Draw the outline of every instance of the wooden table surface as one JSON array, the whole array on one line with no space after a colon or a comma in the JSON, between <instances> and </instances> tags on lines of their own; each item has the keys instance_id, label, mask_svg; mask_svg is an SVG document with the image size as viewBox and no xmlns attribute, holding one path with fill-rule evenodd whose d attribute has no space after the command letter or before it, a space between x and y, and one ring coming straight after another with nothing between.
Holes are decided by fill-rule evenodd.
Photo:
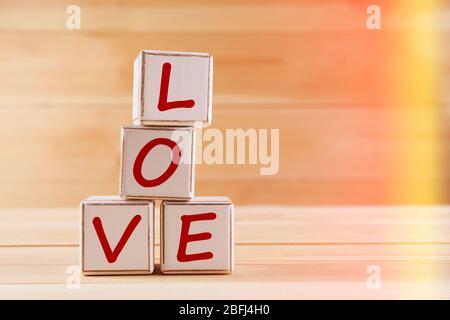
<instances>
[{"instance_id":1,"label":"wooden table surface","mask_svg":"<svg viewBox=\"0 0 450 320\"><path fill-rule=\"evenodd\" d=\"M71 272L77 271L78 259L78 210L74 208L60 209L0 209L0 298L50 298L65 299L94 298L179 299L252 299L367 298L371 299L388 298L450 298L450 207L249 207L236 207L235 225L236 245L236 271L231 275L200 275L190 276L160 275L158 265L155 274L146 276L110 276L82 277L78 288ZM373 270L380 270L381 288L377 289L367 285ZM159 244L157 244L156 263L159 257Z\"/></svg>"}]
</instances>

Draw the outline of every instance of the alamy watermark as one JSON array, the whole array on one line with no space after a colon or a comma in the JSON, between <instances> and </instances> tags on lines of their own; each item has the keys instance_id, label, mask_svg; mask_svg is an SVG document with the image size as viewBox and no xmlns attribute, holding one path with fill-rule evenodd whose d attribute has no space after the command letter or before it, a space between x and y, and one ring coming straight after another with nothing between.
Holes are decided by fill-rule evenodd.
<instances>
[{"instance_id":1,"label":"alamy watermark","mask_svg":"<svg viewBox=\"0 0 450 320\"><path fill-rule=\"evenodd\" d=\"M366 285L369 290L376 290L381 289L382 286L381 281L381 268L377 265L369 265L366 270L366 273L369 275L366 281Z\"/></svg>"},{"instance_id":2,"label":"alamy watermark","mask_svg":"<svg viewBox=\"0 0 450 320\"><path fill-rule=\"evenodd\" d=\"M203 128L199 122L194 125L196 129L196 149L195 164L218 165L242 165L246 164L259 166L260 175L276 175L280 167L280 130L273 128L269 129L261 128L257 129L253 128L244 129L240 128L229 128L222 130L211 128ZM175 131L170 138L179 144L181 150L187 150L189 141L184 141L182 133ZM190 161L188 157L180 159L181 164Z\"/></svg>"},{"instance_id":3,"label":"alamy watermark","mask_svg":"<svg viewBox=\"0 0 450 320\"><path fill-rule=\"evenodd\" d=\"M66 269L66 273L68 276L66 281L66 285L67 289L72 290L77 290L81 288L81 267L78 265L69 265Z\"/></svg>"},{"instance_id":4,"label":"alamy watermark","mask_svg":"<svg viewBox=\"0 0 450 320\"><path fill-rule=\"evenodd\" d=\"M377 5L372 5L374 4L367 6L366 13L370 16L368 16L366 21L366 25L369 30L381 29L381 10L379 6Z\"/></svg>"},{"instance_id":5,"label":"alamy watermark","mask_svg":"<svg viewBox=\"0 0 450 320\"><path fill-rule=\"evenodd\" d=\"M68 16L66 20L66 28L70 30L77 30L81 29L81 8L77 5L69 5L66 9L66 14L67 12Z\"/></svg>"}]
</instances>

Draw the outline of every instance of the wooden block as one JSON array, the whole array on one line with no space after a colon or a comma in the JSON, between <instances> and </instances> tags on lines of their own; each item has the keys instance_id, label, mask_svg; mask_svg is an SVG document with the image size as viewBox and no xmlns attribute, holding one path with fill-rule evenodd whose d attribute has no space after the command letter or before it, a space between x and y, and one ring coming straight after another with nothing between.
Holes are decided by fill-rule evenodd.
<instances>
[{"instance_id":1,"label":"wooden block","mask_svg":"<svg viewBox=\"0 0 450 320\"><path fill-rule=\"evenodd\" d=\"M81 254L80 258L83 274L88 275L121 274L149 274L153 272L154 268L154 205L153 201L135 200L124 200L117 196L92 196L81 202Z\"/></svg>"},{"instance_id":2,"label":"wooden block","mask_svg":"<svg viewBox=\"0 0 450 320\"><path fill-rule=\"evenodd\" d=\"M227 197L197 197L187 202L163 201L161 207L161 271L166 274L174 274L193 273L208 274L231 273L234 268L233 248L234 244L233 229L233 204Z\"/></svg>"},{"instance_id":3,"label":"wooden block","mask_svg":"<svg viewBox=\"0 0 450 320\"><path fill-rule=\"evenodd\" d=\"M145 50L140 52L134 63L133 108L133 123L147 125L191 125L196 121L202 122L205 127L211 123L212 75L213 62L211 56L206 53L197 53L154 51Z\"/></svg>"},{"instance_id":4,"label":"wooden block","mask_svg":"<svg viewBox=\"0 0 450 320\"><path fill-rule=\"evenodd\" d=\"M121 173L120 196L131 199L191 199L194 194L195 145L194 129L190 127L153 127L127 126L122 129L122 158Z\"/></svg>"}]
</instances>

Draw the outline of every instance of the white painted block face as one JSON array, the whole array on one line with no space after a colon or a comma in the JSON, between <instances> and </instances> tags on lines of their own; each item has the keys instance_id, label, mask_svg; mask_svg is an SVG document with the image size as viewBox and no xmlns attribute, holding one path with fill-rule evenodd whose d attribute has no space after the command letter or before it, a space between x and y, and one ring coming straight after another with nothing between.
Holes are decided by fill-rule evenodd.
<instances>
[{"instance_id":1,"label":"white painted block face","mask_svg":"<svg viewBox=\"0 0 450 320\"><path fill-rule=\"evenodd\" d=\"M121 174L120 195L125 198L178 199L189 199L193 197L194 191L194 170L195 166L194 151L194 131L192 127L148 127L130 126L122 128L122 167Z\"/></svg>"},{"instance_id":2,"label":"white painted block face","mask_svg":"<svg viewBox=\"0 0 450 320\"><path fill-rule=\"evenodd\" d=\"M170 52L143 50L135 60L134 67L133 120L135 124L154 125L191 125L194 121L202 122L205 127L211 123L212 76L213 63L212 58L208 53Z\"/></svg>"},{"instance_id":3,"label":"white painted block face","mask_svg":"<svg viewBox=\"0 0 450 320\"><path fill-rule=\"evenodd\" d=\"M117 196L95 196L84 200L81 204L81 260L82 272L87 275L118 274L145 274L152 273L154 269L154 203L150 201L136 200L124 200Z\"/></svg>"},{"instance_id":4,"label":"white painted block face","mask_svg":"<svg viewBox=\"0 0 450 320\"><path fill-rule=\"evenodd\" d=\"M234 244L233 233L233 205L227 197L196 197L188 202L163 201L161 208L161 272L166 273L178 274L187 273L200 273L204 274L217 273L230 273L234 270L233 248Z\"/></svg>"}]
</instances>

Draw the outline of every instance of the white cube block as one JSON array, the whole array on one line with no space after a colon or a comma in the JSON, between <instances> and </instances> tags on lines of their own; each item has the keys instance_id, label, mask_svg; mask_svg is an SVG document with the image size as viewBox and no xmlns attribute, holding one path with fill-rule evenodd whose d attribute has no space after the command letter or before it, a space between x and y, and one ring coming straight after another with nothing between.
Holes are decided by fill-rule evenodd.
<instances>
[{"instance_id":1,"label":"white cube block","mask_svg":"<svg viewBox=\"0 0 450 320\"><path fill-rule=\"evenodd\" d=\"M206 53L173 52L144 50L140 52L134 63L133 106L133 123L145 125L191 125L195 122L202 122L205 127L211 123L212 76L213 61L211 56Z\"/></svg>"},{"instance_id":2,"label":"white cube block","mask_svg":"<svg viewBox=\"0 0 450 320\"><path fill-rule=\"evenodd\" d=\"M161 207L161 272L169 274L198 273L205 274L230 273L234 269L233 248L234 244L233 235L233 204L227 197L196 197L187 202L163 201Z\"/></svg>"},{"instance_id":3,"label":"white cube block","mask_svg":"<svg viewBox=\"0 0 450 320\"><path fill-rule=\"evenodd\" d=\"M130 199L190 199L194 196L195 166L195 144L194 129L190 127L155 127L127 126L122 129L122 158L120 192L120 196Z\"/></svg>"},{"instance_id":4,"label":"white cube block","mask_svg":"<svg viewBox=\"0 0 450 320\"><path fill-rule=\"evenodd\" d=\"M117 196L92 196L81 202L81 253L81 265L83 274L89 275L120 274L145 274L152 273L154 269L154 205L153 201L135 200L124 200Z\"/></svg>"}]
</instances>

